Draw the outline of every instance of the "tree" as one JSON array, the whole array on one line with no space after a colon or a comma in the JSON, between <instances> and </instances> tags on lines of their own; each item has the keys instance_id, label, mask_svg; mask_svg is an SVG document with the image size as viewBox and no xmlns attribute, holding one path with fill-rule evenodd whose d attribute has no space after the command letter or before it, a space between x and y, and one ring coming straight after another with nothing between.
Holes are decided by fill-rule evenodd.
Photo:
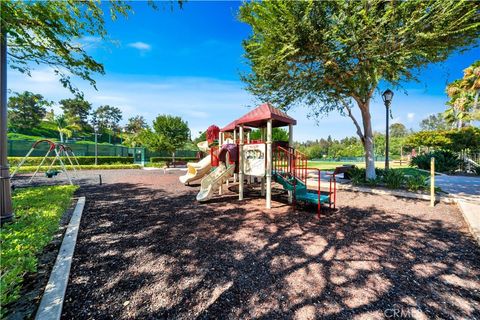
<instances>
[{"instance_id":1,"label":"tree","mask_svg":"<svg viewBox=\"0 0 480 320\"><path fill-rule=\"evenodd\" d=\"M189 140L190 132L187 121L185 122L179 117L168 115L159 115L153 122L154 133L150 130L144 130L143 134L146 145L158 151L165 150L172 153L172 161L175 161L175 151L182 146Z\"/></svg>"},{"instance_id":2,"label":"tree","mask_svg":"<svg viewBox=\"0 0 480 320\"><path fill-rule=\"evenodd\" d=\"M245 2L240 9L239 19L252 27L253 34L243 43L251 68L251 73L242 75L248 90L261 100L271 102L284 109L301 104L308 106L313 114L318 115L337 110L351 118L365 150L366 178L375 179L373 133L371 121L370 102L381 79L397 87L401 81L408 81L417 79L414 71L431 63L443 61L454 51L466 48L477 42L480 33L477 2L450 0L410 1L385 1L381 0L365 1L284 1ZM360 110L361 121L357 120L351 111L355 104Z\"/></svg>"},{"instance_id":3,"label":"tree","mask_svg":"<svg viewBox=\"0 0 480 320\"><path fill-rule=\"evenodd\" d=\"M93 119L93 123L98 125L100 130L108 133L109 137L109 143L111 143L111 137L112 133L118 128L118 124L122 118L122 113L120 109L116 107L113 107L108 105L104 105L99 107L92 113Z\"/></svg>"},{"instance_id":4,"label":"tree","mask_svg":"<svg viewBox=\"0 0 480 320\"><path fill-rule=\"evenodd\" d=\"M147 128L147 124L144 117L142 116L138 116L137 114L137 116L129 118L128 121L127 125L125 127L126 131L130 133L138 134L141 131Z\"/></svg>"},{"instance_id":5,"label":"tree","mask_svg":"<svg viewBox=\"0 0 480 320\"><path fill-rule=\"evenodd\" d=\"M41 121L46 116L46 107L51 105L51 102L46 101L42 95L33 93L25 90L23 93L15 93L15 95L10 97L8 101L8 108L10 109L8 114L10 125L13 128L22 130L23 129L29 129L38 127Z\"/></svg>"},{"instance_id":6,"label":"tree","mask_svg":"<svg viewBox=\"0 0 480 320\"><path fill-rule=\"evenodd\" d=\"M457 152L467 149L476 151L480 151L480 129L475 127L466 127L464 128L447 130L431 131L421 131L412 135L407 138L406 144L413 147L422 146Z\"/></svg>"},{"instance_id":7,"label":"tree","mask_svg":"<svg viewBox=\"0 0 480 320\"><path fill-rule=\"evenodd\" d=\"M480 59L464 70L464 75L462 79L455 80L447 86L446 91L450 99L446 104L450 107L444 112L444 116L447 122L454 125L458 128L461 128L467 125L473 120L480 120L480 108L478 103L480 91Z\"/></svg>"},{"instance_id":8,"label":"tree","mask_svg":"<svg viewBox=\"0 0 480 320\"><path fill-rule=\"evenodd\" d=\"M445 130L449 129L452 127L446 121L442 113L436 113L438 114L433 114L428 116L427 118L422 120L419 125L421 130L424 131Z\"/></svg>"},{"instance_id":9,"label":"tree","mask_svg":"<svg viewBox=\"0 0 480 320\"><path fill-rule=\"evenodd\" d=\"M68 138L72 137L74 129L75 130L80 130L80 128L77 124L73 123L69 123L67 118L66 118L63 114L56 117L55 120L57 127L58 133L59 131L60 140L62 143L65 142L64 135Z\"/></svg>"},{"instance_id":10,"label":"tree","mask_svg":"<svg viewBox=\"0 0 480 320\"><path fill-rule=\"evenodd\" d=\"M91 103L85 100L81 97L77 97L72 99L63 99L59 101L60 106L66 119L68 123L73 124L81 130L86 130L88 127L88 121L87 119L90 113L91 107L92 109Z\"/></svg>"},{"instance_id":11,"label":"tree","mask_svg":"<svg viewBox=\"0 0 480 320\"><path fill-rule=\"evenodd\" d=\"M288 132L284 129L280 128L272 128L272 140L275 141L284 141L288 142L289 140ZM251 139L254 140L260 140L261 136L261 134L260 130L253 130L251 133Z\"/></svg>"},{"instance_id":12,"label":"tree","mask_svg":"<svg viewBox=\"0 0 480 320\"><path fill-rule=\"evenodd\" d=\"M404 137L408 135L408 131L404 124L398 123L393 123L395 124L391 124L389 128L391 137Z\"/></svg>"},{"instance_id":13,"label":"tree","mask_svg":"<svg viewBox=\"0 0 480 320\"><path fill-rule=\"evenodd\" d=\"M89 81L91 85L96 86L92 74L97 73L104 74L104 68L102 64L96 61L85 51L80 39L87 36L96 36L107 41L107 34L104 24L104 13L100 3L93 1L84 1L80 2L72 1L21 1L8 0L2 1L1 20L2 38L6 33L8 42L8 62L10 67L23 73L30 74L32 63L50 66L59 79L63 86L78 94L80 92L72 85L71 76L75 76ZM111 1L109 8L111 17L114 21L118 15L126 16L132 9L127 3Z\"/></svg>"}]
</instances>

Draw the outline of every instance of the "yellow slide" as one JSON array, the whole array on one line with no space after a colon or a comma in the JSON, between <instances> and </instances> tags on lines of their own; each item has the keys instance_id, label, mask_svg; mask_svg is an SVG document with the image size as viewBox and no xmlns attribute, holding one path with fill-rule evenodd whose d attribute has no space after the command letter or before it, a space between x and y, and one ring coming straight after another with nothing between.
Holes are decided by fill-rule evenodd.
<instances>
[{"instance_id":1,"label":"yellow slide","mask_svg":"<svg viewBox=\"0 0 480 320\"><path fill-rule=\"evenodd\" d=\"M211 171L211 155L209 154L197 163L187 163L187 173L184 175L179 177L180 183L187 184L194 181L202 178ZM200 150L204 152L209 152L208 142L204 141L197 144Z\"/></svg>"},{"instance_id":2,"label":"yellow slide","mask_svg":"<svg viewBox=\"0 0 480 320\"><path fill-rule=\"evenodd\" d=\"M201 202L209 200L213 195L215 191L218 191L219 187L231 177L234 173L235 165L230 165L227 167L224 163L220 163L218 167L208 175L202 179L201 183L201 187L199 192L196 197L197 201Z\"/></svg>"}]
</instances>

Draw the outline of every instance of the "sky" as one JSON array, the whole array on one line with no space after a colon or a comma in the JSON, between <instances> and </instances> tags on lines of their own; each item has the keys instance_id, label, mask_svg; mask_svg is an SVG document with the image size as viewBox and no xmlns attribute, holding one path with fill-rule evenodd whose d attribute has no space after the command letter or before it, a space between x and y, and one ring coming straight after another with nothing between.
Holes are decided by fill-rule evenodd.
<instances>
[{"instance_id":1,"label":"sky","mask_svg":"<svg viewBox=\"0 0 480 320\"><path fill-rule=\"evenodd\" d=\"M161 5L158 11L153 10L144 2L133 2L135 12L126 19L120 18L114 22L107 19L106 27L112 42L105 42L97 37L85 37L79 40L84 46L87 52L104 65L106 74L95 76L98 92L85 81L79 80L75 82L95 108L106 104L119 107L123 113L123 124L130 116L143 115L149 124L158 114L170 114L180 116L189 123L193 138L212 124L222 127L251 110L258 102L244 89L245 85L240 81L240 74L249 70L247 62L243 56L242 41L250 35L251 31L249 26L238 21L237 15L240 2L203 2L191 1L184 4L182 10L175 5L172 11L169 4ZM445 91L446 84L463 76L463 70L480 57L480 50L477 46L462 54L454 54L445 62L428 66L419 73L420 83L404 83L402 90L395 90L392 105L393 123L400 122L409 128L417 131L419 122L431 114L444 111L447 98ZM294 140L299 141L313 140L327 137L340 138L355 135L355 128L350 118L342 116L335 112L318 119L309 117L307 108L299 106L287 112L298 121L294 131ZM60 85L52 70L43 66L36 66L30 77L9 69L7 86L13 92L31 91L42 94L47 100L56 101L71 97L71 93ZM385 131L385 108L379 94L389 87L382 82L371 106L373 130ZM55 113L60 112L59 106L54 106Z\"/></svg>"}]
</instances>

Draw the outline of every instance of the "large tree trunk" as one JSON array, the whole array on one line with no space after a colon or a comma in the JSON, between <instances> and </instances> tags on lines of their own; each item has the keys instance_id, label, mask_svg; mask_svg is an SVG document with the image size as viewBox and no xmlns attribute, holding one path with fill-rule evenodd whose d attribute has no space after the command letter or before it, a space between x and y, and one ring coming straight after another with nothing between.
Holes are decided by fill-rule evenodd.
<instances>
[{"instance_id":1,"label":"large tree trunk","mask_svg":"<svg viewBox=\"0 0 480 320\"><path fill-rule=\"evenodd\" d=\"M369 179L376 179L375 166L374 147L373 132L371 122L371 116L369 110L369 100L365 103L357 102L361 111L363 126L363 133L364 139L362 140L365 152L366 178Z\"/></svg>"}]
</instances>

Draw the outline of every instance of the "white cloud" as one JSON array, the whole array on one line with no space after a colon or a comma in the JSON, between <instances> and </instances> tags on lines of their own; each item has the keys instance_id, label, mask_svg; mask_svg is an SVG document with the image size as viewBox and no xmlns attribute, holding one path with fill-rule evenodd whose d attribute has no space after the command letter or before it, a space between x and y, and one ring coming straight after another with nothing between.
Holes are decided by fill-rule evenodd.
<instances>
[{"instance_id":1,"label":"white cloud","mask_svg":"<svg viewBox=\"0 0 480 320\"><path fill-rule=\"evenodd\" d=\"M146 52L151 50L151 45L147 43L138 41L138 42L129 43L128 46L139 50L141 53Z\"/></svg>"},{"instance_id":2,"label":"white cloud","mask_svg":"<svg viewBox=\"0 0 480 320\"><path fill-rule=\"evenodd\" d=\"M407 116L408 121L411 122L413 121L415 117L415 113L408 113Z\"/></svg>"}]
</instances>

